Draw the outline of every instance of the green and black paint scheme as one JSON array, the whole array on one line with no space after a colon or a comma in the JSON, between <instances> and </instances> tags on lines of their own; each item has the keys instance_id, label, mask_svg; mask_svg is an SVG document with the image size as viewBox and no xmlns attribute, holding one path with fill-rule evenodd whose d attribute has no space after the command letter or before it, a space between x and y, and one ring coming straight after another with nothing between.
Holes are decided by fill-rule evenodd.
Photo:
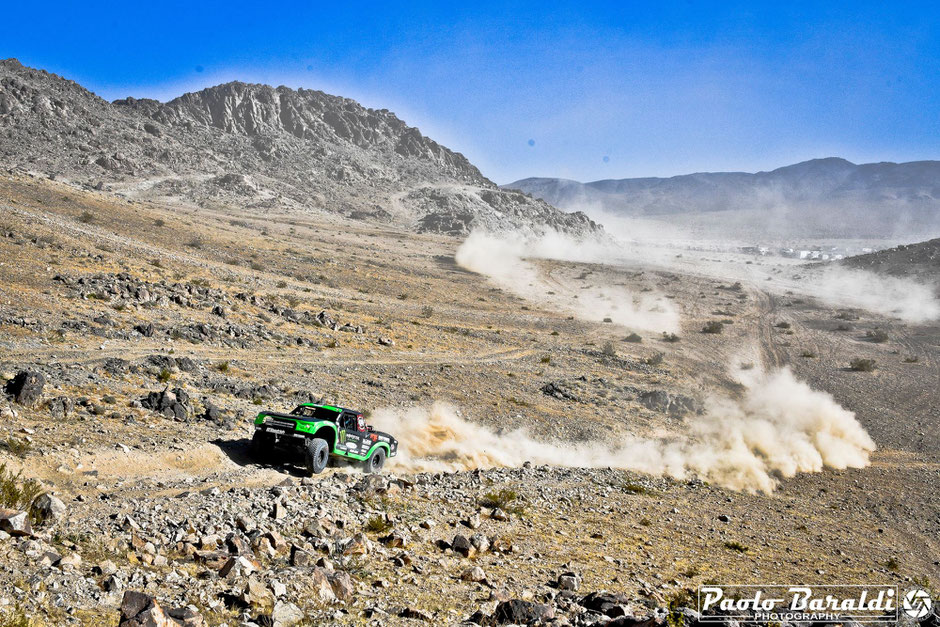
<instances>
[{"instance_id":1,"label":"green and black paint scheme","mask_svg":"<svg viewBox=\"0 0 940 627\"><path fill-rule=\"evenodd\" d=\"M311 474L320 472L326 467L329 455L363 463L367 472L377 472L381 470L386 458L396 456L398 441L389 434L374 430L370 425L366 425L361 412L336 406L306 403L298 406L289 413L263 411L254 419L255 431L252 441L253 453L260 458L270 460L276 449L296 450L303 455L307 471Z\"/></svg>"}]
</instances>

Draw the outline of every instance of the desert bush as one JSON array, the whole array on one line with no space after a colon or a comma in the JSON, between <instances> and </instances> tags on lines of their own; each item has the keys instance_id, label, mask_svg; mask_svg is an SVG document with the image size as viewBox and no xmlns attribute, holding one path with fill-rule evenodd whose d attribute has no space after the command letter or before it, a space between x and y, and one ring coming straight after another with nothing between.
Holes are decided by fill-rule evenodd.
<instances>
[{"instance_id":1,"label":"desert bush","mask_svg":"<svg viewBox=\"0 0 940 627\"><path fill-rule=\"evenodd\" d=\"M386 516L377 515L370 518L365 525L365 530L369 532L380 533L388 531L393 526Z\"/></svg>"},{"instance_id":2,"label":"desert bush","mask_svg":"<svg viewBox=\"0 0 940 627\"><path fill-rule=\"evenodd\" d=\"M791 327L791 323L784 321L780 321L782 322L778 322L775 326L778 328L783 329L790 329Z\"/></svg>"},{"instance_id":3,"label":"desert bush","mask_svg":"<svg viewBox=\"0 0 940 627\"><path fill-rule=\"evenodd\" d=\"M547 364L551 363L551 357L549 356L544 356L540 358L540 363L545 364Z\"/></svg>"},{"instance_id":4,"label":"desert bush","mask_svg":"<svg viewBox=\"0 0 940 627\"><path fill-rule=\"evenodd\" d=\"M3 507L12 509L25 510L41 492L42 488L39 482L33 479L22 479L22 470L14 474L8 470L4 462L0 467L0 503Z\"/></svg>"},{"instance_id":5,"label":"desert bush","mask_svg":"<svg viewBox=\"0 0 940 627\"><path fill-rule=\"evenodd\" d=\"M702 329L702 333L711 334L718 334L722 333L724 325L721 321L709 321L704 325Z\"/></svg>"},{"instance_id":6,"label":"desert bush","mask_svg":"<svg viewBox=\"0 0 940 627\"><path fill-rule=\"evenodd\" d=\"M876 364L875 360L866 358L856 358L850 361L850 368L852 371L865 372L873 372L876 368Z\"/></svg>"},{"instance_id":7,"label":"desert bush","mask_svg":"<svg viewBox=\"0 0 940 627\"><path fill-rule=\"evenodd\" d=\"M425 305L421 311L421 316L424 318L429 318L433 316L434 311L433 307L429 306L430 305Z\"/></svg>"},{"instance_id":8,"label":"desert bush","mask_svg":"<svg viewBox=\"0 0 940 627\"><path fill-rule=\"evenodd\" d=\"M158 376L158 380L162 383L167 383L172 377L172 373L166 368L162 368Z\"/></svg>"},{"instance_id":9,"label":"desert bush","mask_svg":"<svg viewBox=\"0 0 940 627\"><path fill-rule=\"evenodd\" d=\"M664 353L658 352L653 355L643 359L643 363L647 365L654 366L658 366L664 362Z\"/></svg>"},{"instance_id":10,"label":"desert bush","mask_svg":"<svg viewBox=\"0 0 940 627\"><path fill-rule=\"evenodd\" d=\"M606 341L602 347L602 353L606 356L611 357L616 356L616 348L612 341Z\"/></svg>"},{"instance_id":11,"label":"desert bush","mask_svg":"<svg viewBox=\"0 0 940 627\"><path fill-rule=\"evenodd\" d=\"M78 218L79 221L85 224L89 224L95 221L94 215L88 211L84 211Z\"/></svg>"},{"instance_id":12,"label":"desert bush","mask_svg":"<svg viewBox=\"0 0 940 627\"><path fill-rule=\"evenodd\" d=\"M737 552L744 553L748 551L748 547L736 541L729 541L724 543L724 546L729 549Z\"/></svg>"},{"instance_id":13,"label":"desert bush","mask_svg":"<svg viewBox=\"0 0 940 627\"><path fill-rule=\"evenodd\" d=\"M889 338L888 333L881 329L874 329L866 332L866 338L875 343L882 343L886 342Z\"/></svg>"},{"instance_id":14,"label":"desert bush","mask_svg":"<svg viewBox=\"0 0 940 627\"><path fill-rule=\"evenodd\" d=\"M219 372L224 373L228 372L230 367L230 365L229 361L224 361L217 364L216 368Z\"/></svg>"},{"instance_id":15,"label":"desert bush","mask_svg":"<svg viewBox=\"0 0 940 627\"><path fill-rule=\"evenodd\" d=\"M276 284L276 287L282 289L287 287L287 282L283 280L279 280Z\"/></svg>"},{"instance_id":16,"label":"desert bush","mask_svg":"<svg viewBox=\"0 0 940 627\"><path fill-rule=\"evenodd\" d=\"M664 341L671 343L675 343L680 341L679 336L674 333L663 332L662 335Z\"/></svg>"},{"instance_id":17,"label":"desert bush","mask_svg":"<svg viewBox=\"0 0 940 627\"><path fill-rule=\"evenodd\" d=\"M26 456L32 447L31 441L24 439L19 439L14 437L10 437L5 440L0 442L0 446L16 456L22 458Z\"/></svg>"},{"instance_id":18,"label":"desert bush","mask_svg":"<svg viewBox=\"0 0 940 627\"><path fill-rule=\"evenodd\" d=\"M156 219L154 222L154 226L159 227L164 227L166 223L163 219Z\"/></svg>"},{"instance_id":19,"label":"desert bush","mask_svg":"<svg viewBox=\"0 0 940 627\"><path fill-rule=\"evenodd\" d=\"M808 350L804 350L801 354L801 357L806 358L815 358L818 356L812 351Z\"/></svg>"},{"instance_id":20,"label":"desert bush","mask_svg":"<svg viewBox=\"0 0 940 627\"><path fill-rule=\"evenodd\" d=\"M630 343L642 343L642 337L634 332L627 336L623 341Z\"/></svg>"},{"instance_id":21,"label":"desert bush","mask_svg":"<svg viewBox=\"0 0 940 627\"><path fill-rule=\"evenodd\" d=\"M912 356L909 356L904 359L904 363L918 363L920 359L916 356L910 355Z\"/></svg>"},{"instance_id":22,"label":"desert bush","mask_svg":"<svg viewBox=\"0 0 940 627\"><path fill-rule=\"evenodd\" d=\"M480 501L480 505L491 508L499 508L507 512L520 514L523 513L523 508L516 503L519 496L515 490L504 488L497 491L491 491L485 494Z\"/></svg>"}]
</instances>

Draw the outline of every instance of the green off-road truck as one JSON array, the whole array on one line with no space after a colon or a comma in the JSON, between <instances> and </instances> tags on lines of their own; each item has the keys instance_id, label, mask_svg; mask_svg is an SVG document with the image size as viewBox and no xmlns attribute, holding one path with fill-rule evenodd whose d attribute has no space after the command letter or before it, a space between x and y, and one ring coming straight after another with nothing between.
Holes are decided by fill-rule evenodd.
<instances>
[{"instance_id":1,"label":"green off-road truck","mask_svg":"<svg viewBox=\"0 0 940 627\"><path fill-rule=\"evenodd\" d=\"M321 472L326 466L330 455L363 463L366 472L379 472L387 458L397 455L398 441L389 434L374 430L371 426L366 424L362 413L342 407L306 403L300 405L288 414L267 411L259 413L254 422L255 430L252 440L252 452L258 460L271 461L275 450L292 450L301 453L307 471L312 474Z\"/></svg>"}]
</instances>

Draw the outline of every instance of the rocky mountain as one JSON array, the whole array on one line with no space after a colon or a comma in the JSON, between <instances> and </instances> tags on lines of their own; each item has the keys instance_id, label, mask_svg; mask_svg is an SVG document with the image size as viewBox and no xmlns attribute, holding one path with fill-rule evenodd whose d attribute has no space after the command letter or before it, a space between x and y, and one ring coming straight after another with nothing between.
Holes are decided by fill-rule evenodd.
<instances>
[{"instance_id":1,"label":"rocky mountain","mask_svg":"<svg viewBox=\"0 0 940 627\"><path fill-rule=\"evenodd\" d=\"M940 284L940 238L923 242L900 246L867 254L850 257L844 260L843 265L854 268L872 271L893 276L908 277L914 277Z\"/></svg>"},{"instance_id":2,"label":"rocky mountain","mask_svg":"<svg viewBox=\"0 0 940 627\"><path fill-rule=\"evenodd\" d=\"M146 99L128 98L109 103L74 82L10 59L0 62L0 166L35 171L133 197L194 203L204 206L239 206L258 210L293 210L335 213L351 218L387 222L420 230L461 235L473 228L546 227L577 231L597 228L583 215L565 213L521 193L501 190L460 154L447 149L387 111L368 109L352 100L310 90L233 82L182 95L167 103Z\"/></svg>"},{"instance_id":3,"label":"rocky mountain","mask_svg":"<svg viewBox=\"0 0 940 627\"><path fill-rule=\"evenodd\" d=\"M528 178L509 184L505 188L522 190L564 209L595 209L628 216L662 217L687 216L721 227L734 226L737 219L755 225L771 234L822 236L880 237L929 232L940 233L940 161L855 164L839 157L812 160L764 172L751 173L737 172L700 173L664 178L638 178L596 181L587 183L555 178Z\"/></svg>"}]
</instances>

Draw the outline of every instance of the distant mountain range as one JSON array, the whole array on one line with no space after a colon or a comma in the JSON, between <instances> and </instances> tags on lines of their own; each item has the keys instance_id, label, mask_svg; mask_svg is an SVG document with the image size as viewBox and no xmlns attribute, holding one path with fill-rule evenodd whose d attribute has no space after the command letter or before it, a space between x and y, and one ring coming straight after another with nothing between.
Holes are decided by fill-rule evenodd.
<instances>
[{"instance_id":1,"label":"distant mountain range","mask_svg":"<svg viewBox=\"0 0 940 627\"><path fill-rule=\"evenodd\" d=\"M72 81L9 59L0 61L0 164L11 170L31 171L135 198L197 204L201 206L248 208L258 213L292 211L341 215L348 218L388 223L417 230L462 235L474 228L547 228L576 232L594 231L597 227L583 214L569 214L521 193L501 190L465 158L425 136L387 110L367 109L354 101L318 91L233 82L182 95L169 102L128 98L109 103Z\"/></svg>"},{"instance_id":2,"label":"distant mountain range","mask_svg":"<svg viewBox=\"0 0 940 627\"><path fill-rule=\"evenodd\" d=\"M521 190L565 210L601 211L624 216L668 219L671 223L706 229L730 230L739 236L744 230L772 236L915 237L922 239L940 234L940 160L897 163L884 162L857 165L839 157L812 160L764 172L750 173L738 172L700 173L664 178L634 178L583 183L558 178L526 178L502 187Z\"/></svg>"}]
</instances>

